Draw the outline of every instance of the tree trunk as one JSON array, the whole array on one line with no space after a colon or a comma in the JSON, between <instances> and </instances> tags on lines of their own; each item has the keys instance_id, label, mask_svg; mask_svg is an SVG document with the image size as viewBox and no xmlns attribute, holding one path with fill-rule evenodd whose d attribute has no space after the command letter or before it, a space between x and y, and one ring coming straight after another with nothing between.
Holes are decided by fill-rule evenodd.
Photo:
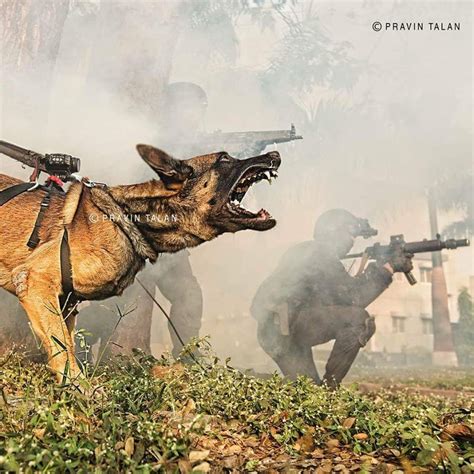
<instances>
[{"instance_id":1,"label":"tree trunk","mask_svg":"<svg viewBox=\"0 0 474 474\"><path fill-rule=\"evenodd\" d=\"M441 252L432 252L432 303L433 325L433 332L434 340L432 361L434 365L441 366L449 366L454 367L458 365L457 357L454 348L452 330L449 311L447 286L443 268ZM437 210L435 191L431 190L428 196L429 215L432 238L435 238L438 233Z\"/></svg>"},{"instance_id":2,"label":"tree trunk","mask_svg":"<svg viewBox=\"0 0 474 474\"><path fill-rule=\"evenodd\" d=\"M3 136L13 139L31 134L31 129L40 127L43 134L47 123L50 95L56 58L59 50L62 32L69 9L69 0L7 0L0 3L0 16L1 20L0 37L2 48L2 102Z\"/></svg>"}]
</instances>

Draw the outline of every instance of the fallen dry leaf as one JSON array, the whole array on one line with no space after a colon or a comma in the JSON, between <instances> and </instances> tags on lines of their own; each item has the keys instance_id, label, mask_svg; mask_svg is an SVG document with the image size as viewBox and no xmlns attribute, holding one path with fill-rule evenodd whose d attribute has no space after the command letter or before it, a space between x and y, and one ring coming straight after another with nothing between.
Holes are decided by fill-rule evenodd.
<instances>
[{"instance_id":1,"label":"fallen dry leaf","mask_svg":"<svg viewBox=\"0 0 474 474\"><path fill-rule=\"evenodd\" d=\"M239 454L242 452L242 448L238 445L233 445L229 447L224 451L224 452L226 456L231 455Z\"/></svg>"},{"instance_id":2,"label":"fallen dry leaf","mask_svg":"<svg viewBox=\"0 0 474 474\"><path fill-rule=\"evenodd\" d=\"M46 431L45 427L40 429L33 429L32 431L35 437L41 440L43 439Z\"/></svg>"},{"instance_id":3,"label":"fallen dry leaf","mask_svg":"<svg viewBox=\"0 0 474 474\"><path fill-rule=\"evenodd\" d=\"M224 468L229 469L235 469L241 466L242 463L237 455L232 455L234 456L228 456L222 459L222 464Z\"/></svg>"},{"instance_id":4,"label":"fallen dry leaf","mask_svg":"<svg viewBox=\"0 0 474 474\"><path fill-rule=\"evenodd\" d=\"M323 450L319 448L315 448L311 453L312 457L317 459L319 458L323 458L324 456L324 452Z\"/></svg>"},{"instance_id":5,"label":"fallen dry leaf","mask_svg":"<svg viewBox=\"0 0 474 474\"><path fill-rule=\"evenodd\" d=\"M460 423L456 424L449 424L445 426L441 434L442 440L448 440L454 438L454 439L473 440L474 442L474 428L466 424Z\"/></svg>"},{"instance_id":6,"label":"fallen dry leaf","mask_svg":"<svg viewBox=\"0 0 474 474\"><path fill-rule=\"evenodd\" d=\"M295 450L300 451L304 453L307 453L313 451L315 445L314 442L313 437L311 433L305 433L304 435L299 438L296 442L294 446Z\"/></svg>"},{"instance_id":7,"label":"fallen dry leaf","mask_svg":"<svg viewBox=\"0 0 474 474\"><path fill-rule=\"evenodd\" d=\"M338 439L328 439L330 440L326 441L326 446L330 448L332 448L339 447L340 443Z\"/></svg>"},{"instance_id":8,"label":"fallen dry leaf","mask_svg":"<svg viewBox=\"0 0 474 474\"><path fill-rule=\"evenodd\" d=\"M206 473L210 471L210 464L206 462L204 462L198 465L193 468L193 472L201 472Z\"/></svg>"},{"instance_id":9,"label":"fallen dry leaf","mask_svg":"<svg viewBox=\"0 0 474 474\"><path fill-rule=\"evenodd\" d=\"M353 436L355 440L364 440L368 439L368 435L365 433L358 433Z\"/></svg>"},{"instance_id":10,"label":"fallen dry leaf","mask_svg":"<svg viewBox=\"0 0 474 474\"><path fill-rule=\"evenodd\" d=\"M332 463L330 463L328 464L323 466L319 466L315 471L315 474L322 474L331 473L333 469L332 467Z\"/></svg>"},{"instance_id":11,"label":"fallen dry leaf","mask_svg":"<svg viewBox=\"0 0 474 474\"><path fill-rule=\"evenodd\" d=\"M128 456L132 456L134 452L135 448L135 444L134 439L133 437L128 437L125 442L124 449Z\"/></svg>"},{"instance_id":12,"label":"fallen dry leaf","mask_svg":"<svg viewBox=\"0 0 474 474\"><path fill-rule=\"evenodd\" d=\"M153 366L151 370L151 374L153 377L162 379L169 376L176 377L183 374L185 369L183 365L178 363L179 364L174 364L170 366L166 366L158 365Z\"/></svg>"},{"instance_id":13,"label":"fallen dry leaf","mask_svg":"<svg viewBox=\"0 0 474 474\"><path fill-rule=\"evenodd\" d=\"M192 467L190 462L189 461L184 459L180 459L178 462L178 466L180 474L187 474L191 472L192 471Z\"/></svg>"},{"instance_id":14,"label":"fallen dry leaf","mask_svg":"<svg viewBox=\"0 0 474 474\"><path fill-rule=\"evenodd\" d=\"M276 427L272 426L270 429L270 433L272 437L276 439L278 435L278 431Z\"/></svg>"},{"instance_id":15,"label":"fallen dry leaf","mask_svg":"<svg viewBox=\"0 0 474 474\"><path fill-rule=\"evenodd\" d=\"M288 462L290 459L289 455L285 454L279 454L275 460L276 462L283 463Z\"/></svg>"},{"instance_id":16,"label":"fallen dry leaf","mask_svg":"<svg viewBox=\"0 0 474 474\"><path fill-rule=\"evenodd\" d=\"M209 450L205 450L199 451L195 450L197 451L191 451L189 454L189 460L191 464L195 464L199 462L203 461L209 457L210 452Z\"/></svg>"},{"instance_id":17,"label":"fallen dry leaf","mask_svg":"<svg viewBox=\"0 0 474 474\"><path fill-rule=\"evenodd\" d=\"M356 420L356 418L354 417L349 417L344 420L342 424L343 427L349 429L355 424Z\"/></svg>"}]
</instances>

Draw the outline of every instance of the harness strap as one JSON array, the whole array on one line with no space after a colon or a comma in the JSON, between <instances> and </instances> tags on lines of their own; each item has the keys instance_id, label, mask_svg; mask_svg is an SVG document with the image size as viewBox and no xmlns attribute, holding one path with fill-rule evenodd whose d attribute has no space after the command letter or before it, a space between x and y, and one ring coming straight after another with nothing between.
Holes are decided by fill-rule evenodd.
<instances>
[{"instance_id":1,"label":"harness strap","mask_svg":"<svg viewBox=\"0 0 474 474\"><path fill-rule=\"evenodd\" d=\"M70 252L67 229L65 227L62 239L60 249L61 282L62 288L62 294L59 298L60 304L63 311L63 316L66 317L80 299L75 295L73 286L72 275L72 269L70 259ZM48 193L43 197L34 227L27 244L30 249L36 248L40 241L39 234L44 215L50 204L52 189L62 190L56 181L51 180L47 187L39 186ZM27 182L14 185L0 192L0 206L6 203L17 196L38 186L36 183Z\"/></svg>"},{"instance_id":2,"label":"harness strap","mask_svg":"<svg viewBox=\"0 0 474 474\"><path fill-rule=\"evenodd\" d=\"M37 183L25 182L18 184L14 185L1 191L0 192L0 206L5 204L12 199L21 194L31 189L36 186Z\"/></svg>"},{"instance_id":3,"label":"harness strap","mask_svg":"<svg viewBox=\"0 0 474 474\"><path fill-rule=\"evenodd\" d=\"M51 195L52 187L48 186L46 189L47 194L43 198L40 205L40 209L38 214L36 220L33 230L27 243L27 245L31 250L37 247L40 241L39 233L43 219L51 201Z\"/></svg>"},{"instance_id":4,"label":"harness strap","mask_svg":"<svg viewBox=\"0 0 474 474\"><path fill-rule=\"evenodd\" d=\"M62 285L63 289L63 293L67 295L73 291L72 273L72 269L70 259L70 249L68 239L68 233L65 228L61 244L60 254L61 272Z\"/></svg>"},{"instance_id":5,"label":"harness strap","mask_svg":"<svg viewBox=\"0 0 474 474\"><path fill-rule=\"evenodd\" d=\"M74 305L76 304L79 299L75 296L72 278L72 270L70 258L70 249L68 239L68 233L65 227L61 243L60 252L61 282L62 288L62 294L59 298L60 304L63 311L63 316L67 316Z\"/></svg>"}]
</instances>

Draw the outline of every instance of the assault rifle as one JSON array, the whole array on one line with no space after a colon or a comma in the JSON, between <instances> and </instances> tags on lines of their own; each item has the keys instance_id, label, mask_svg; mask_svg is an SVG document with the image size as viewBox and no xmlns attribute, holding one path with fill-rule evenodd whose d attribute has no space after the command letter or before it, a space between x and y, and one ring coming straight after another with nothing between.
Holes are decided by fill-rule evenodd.
<instances>
[{"instance_id":1,"label":"assault rifle","mask_svg":"<svg viewBox=\"0 0 474 474\"><path fill-rule=\"evenodd\" d=\"M67 181L73 179L71 175L80 171L80 159L67 154L48 154L44 155L30 150L25 149L11 143L0 141L0 153L4 154L26 165L35 169L33 181L35 180L40 172L45 172L51 175L56 176L62 180Z\"/></svg>"},{"instance_id":2,"label":"assault rifle","mask_svg":"<svg viewBox=\"0 0 474 474\"><path fill-rule=\"evenodd\" d=\"M389 260L391 255L396 251L400 250L409 254L414 254L428 252L434 252L446 249L456 249L460 247L465 247L470 245L469 239L449 239L442 241L439 234L432 240L425 239L421 241L409 242L405 242L404 236L400 234L391 236L389 245L382 245L378 242L372 246L365 249L364 252L349 254L342 258L347 259L363 257L364 265L367 260ZM408 271L405 275L409 283L413 286L417 282L412 273Z\"/></svg>"},{"instance_id":3,"label":"assault rifle","mask_svg":"<svg viewBox=\"0 0 474 474\"><path fill-rule=\"evenodd\" d=\"M302 135L297 135L295 126L291 123L291 128L287 130L261 131L235 132L223 132L219 130L206 135L198 142L197 146L205 152L214 152L217 150L225 150L230 154L238 158L253 156L260 154L268 145L288 142L302 139Z\"/></svg>"}]
</instances>

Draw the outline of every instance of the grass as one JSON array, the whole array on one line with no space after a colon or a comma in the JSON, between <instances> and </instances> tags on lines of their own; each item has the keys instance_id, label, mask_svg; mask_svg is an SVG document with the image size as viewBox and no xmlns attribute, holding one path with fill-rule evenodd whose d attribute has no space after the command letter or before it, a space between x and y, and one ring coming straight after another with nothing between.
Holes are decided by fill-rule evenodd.
<instances>
[{"instance_id":1,"label":"grass","mask_svg":"<svg viewBox=\"0 0 474 474\"><path fill-rule=\"evenodd\" d=\"M456 390L470 392L474 392L474 368L447 368L421 366L417 367L398 367L368 368L356 367L352 368L347 379L348 381L361 383L368 382L380 384L385 386L401 384L409 386L422 387L443 390Z\"/></svg>"},{"instance_id":2,"label":"grass","mask_svg":"<svg viewBox=\"0 0 474 474\"><path fill-rule=\"evenodd\" d=\"M315 470L321 472L472 472L474 465L472 401L462 396L455 400L382 390L377 393L363 395L353 385L334 392L313 385L307 378L287 381L276 375L267 379L256 378L238 371L207 354L198 365L183 365L168 358L156 359L137 352L133 356L117 358L113 365L96 370L87 382L93 395L80 393L72 387L56 385L46 367L29 362L14 353L0 360L0 470L30 472L163 472L254 471L279 472L290 468Z\"/></svg>"}]
</instances>

